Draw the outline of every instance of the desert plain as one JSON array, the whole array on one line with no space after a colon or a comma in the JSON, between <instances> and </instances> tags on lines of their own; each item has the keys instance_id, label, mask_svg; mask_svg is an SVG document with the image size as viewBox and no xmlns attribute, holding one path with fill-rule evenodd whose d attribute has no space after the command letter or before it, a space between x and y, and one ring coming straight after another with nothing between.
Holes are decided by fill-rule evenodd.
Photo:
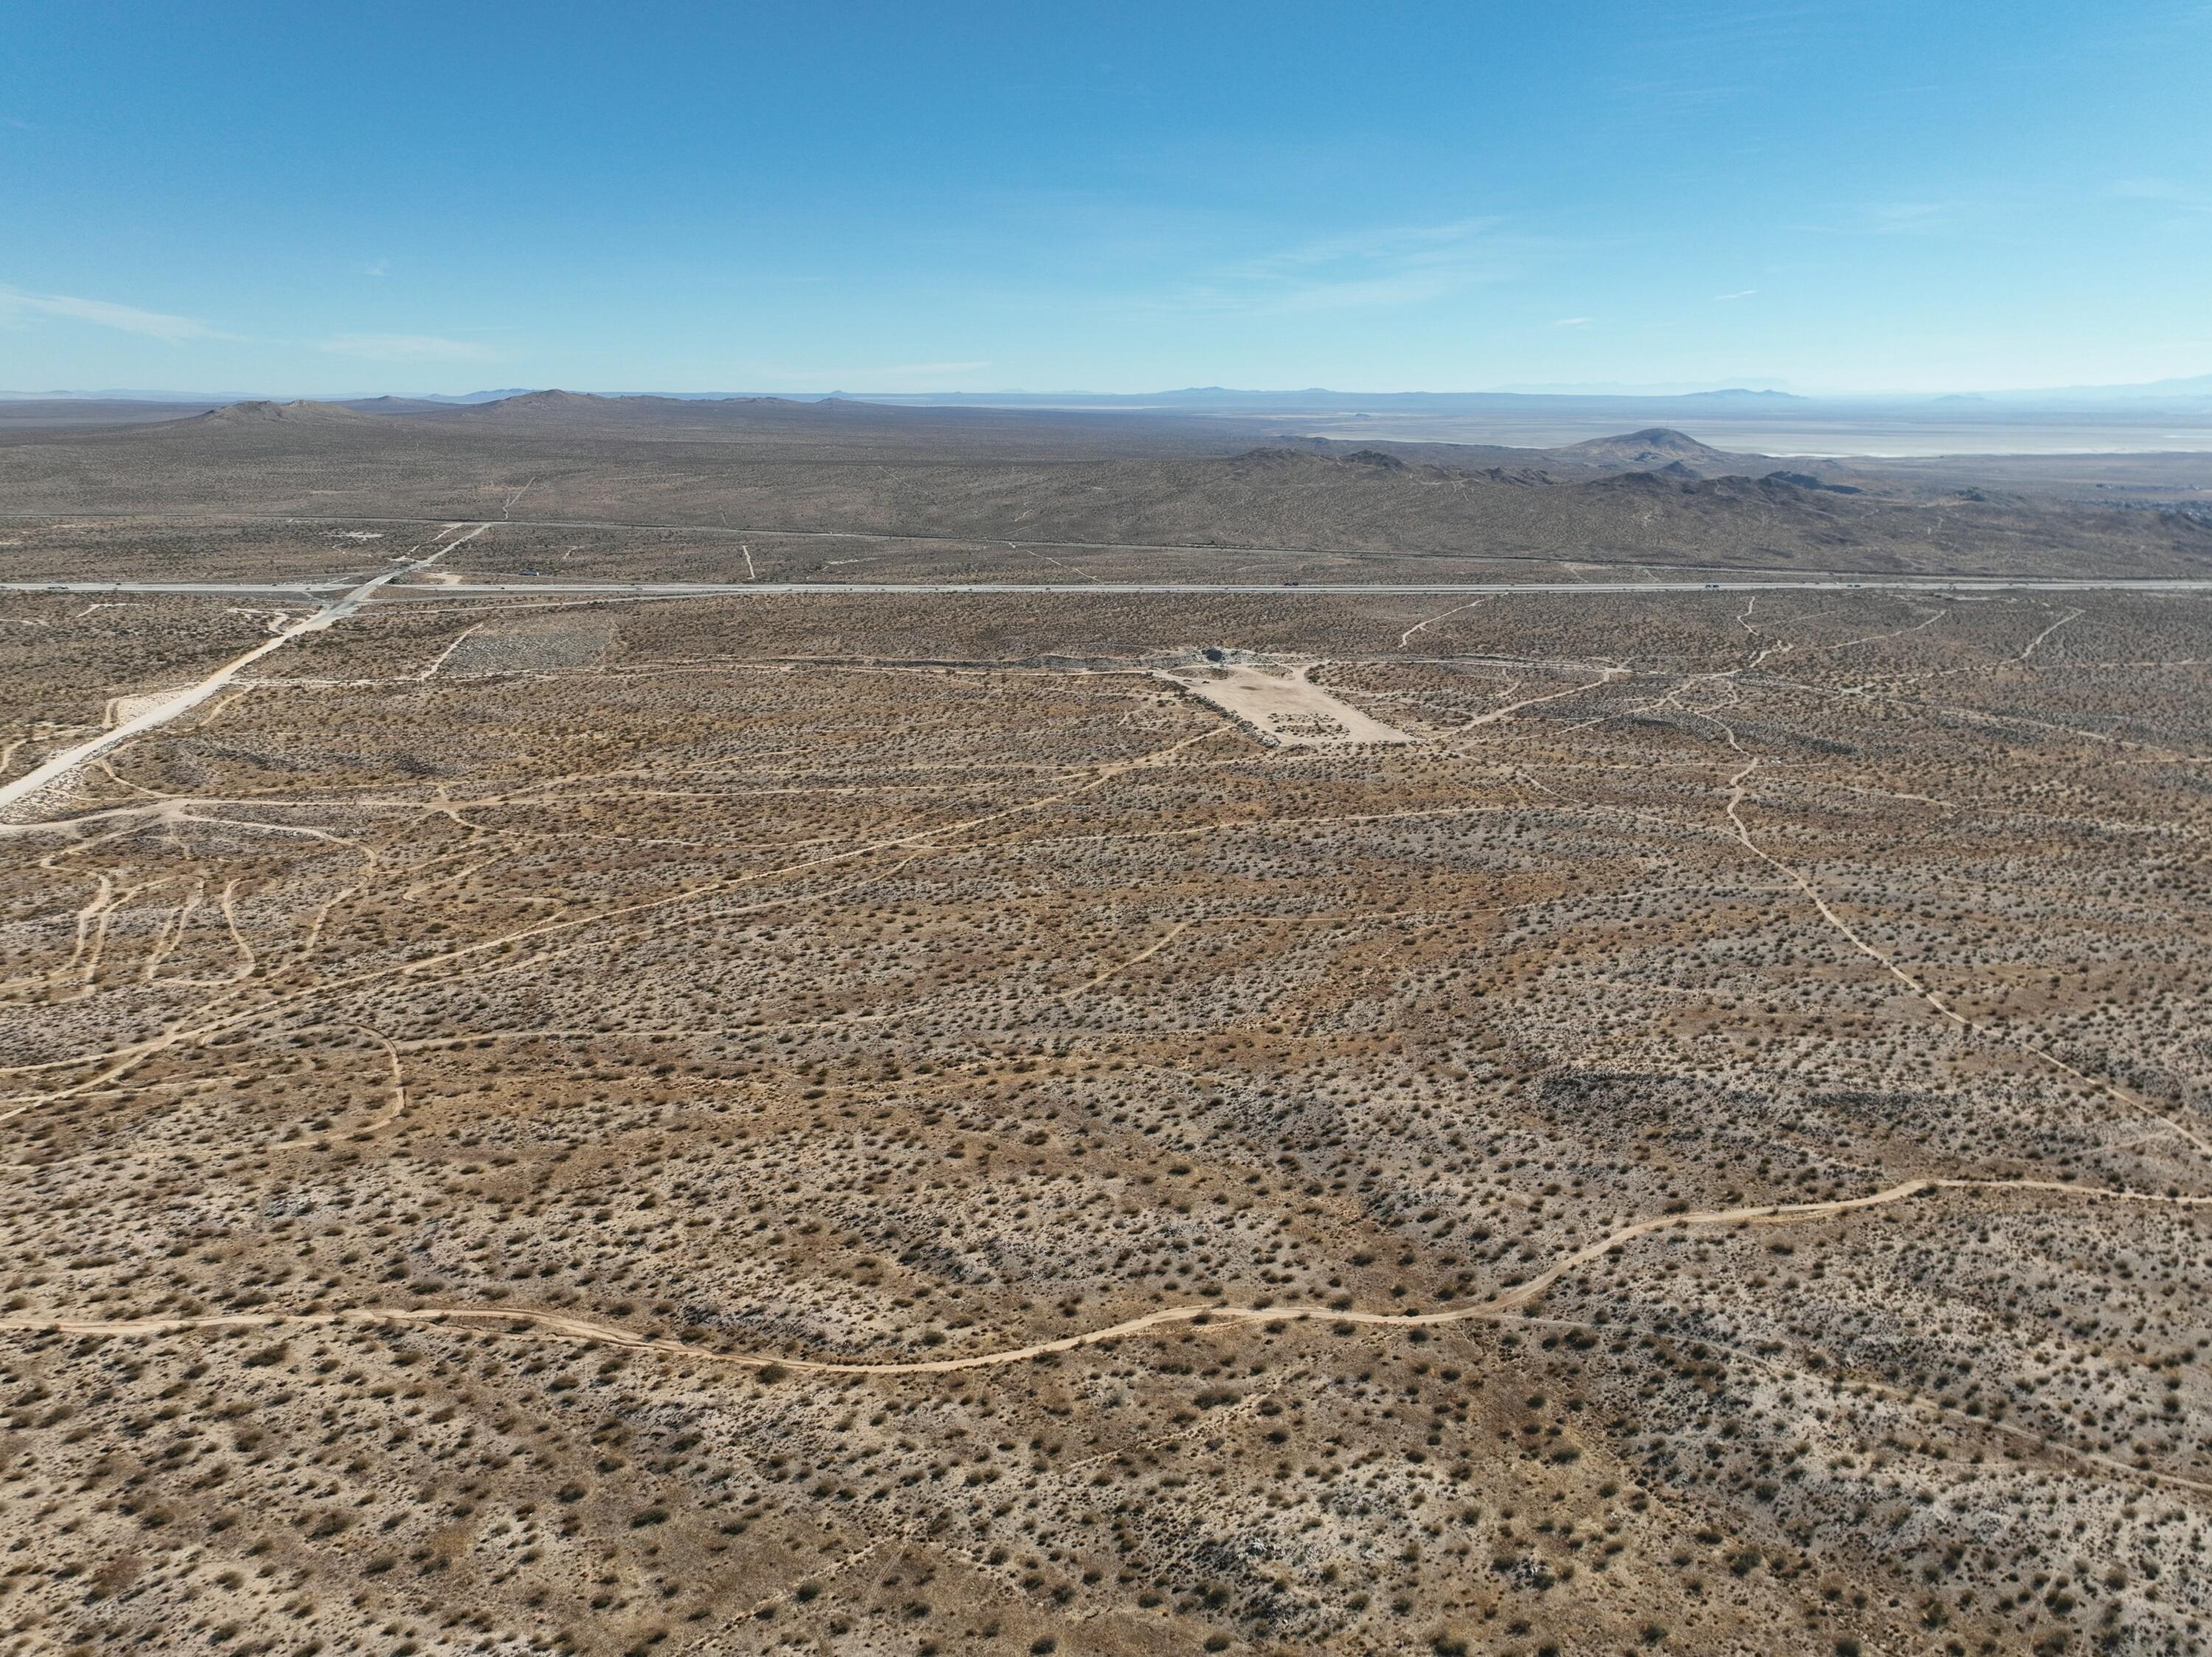
<instances>
[{"instance_id":1,"label":"desert plain","mask_svg":"<svg viewBox=\"0 0 2212 1657\"><path fill-rule=\"evenodd\" d=\"M2212 522L2192 503L2207 457L2128 461L2125 503L1973 483L1972 470L1746 460L1666 435L1522 456L1292 442L1219 423L768 405L663 411L539 398L487 413L266 407L118 428L15 422L0 436L0 1651L272 1653L2194 1652L2212 1615Z\"/></svg>"}]
</instances>

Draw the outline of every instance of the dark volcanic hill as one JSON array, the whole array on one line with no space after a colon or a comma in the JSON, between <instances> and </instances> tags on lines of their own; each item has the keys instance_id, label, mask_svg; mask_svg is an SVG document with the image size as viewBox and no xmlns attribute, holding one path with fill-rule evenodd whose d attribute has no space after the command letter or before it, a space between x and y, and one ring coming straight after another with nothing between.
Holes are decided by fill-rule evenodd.
<instances>
[{"instance_id":1,"label":"dark volcanic hill","mask_svg":"<svg viewBox=\"0 0 2212 1657\"><path fill-rule=\"evenodd\" d=\"M366 417L358 411L340 404L301 399L289 402L257 400L224 405L191 417L187 423L197 426L236 427L278 423L349 423Z\"/></svg>"},{"instance_id":2,"label":"dark volcanic hill","mask_svg":"<svg viewBox=\"0 0 2212 1657\"><path fill-rule=\"evenodd\" d=\"M1652 467L1676 462L1698 468L1734 466L1743 470L1746 459L1716 449L1672 429L1654 427L1616 436L1596 439L1565 447L1557 452L1561 457L1597 465L1636 467Z\"/></svg>"}]
</instances>

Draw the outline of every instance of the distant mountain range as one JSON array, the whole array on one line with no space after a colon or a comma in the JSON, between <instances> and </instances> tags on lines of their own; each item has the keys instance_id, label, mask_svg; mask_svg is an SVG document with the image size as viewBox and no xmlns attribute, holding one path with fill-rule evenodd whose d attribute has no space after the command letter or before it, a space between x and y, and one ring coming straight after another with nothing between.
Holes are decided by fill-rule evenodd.
<instances>
[{"instance_id":1,"label":"distant mountain range","mask_svg":"<svg viewBox=\"0 0 2212 1657\"><path fill-rule=\"evenodd\" d=\"M2109 400L2120 399L2212 399L2212 374L2136 384L2075 387L1990 393L1993 398L2033 400L2057 399Z\"/></svg>"},{"instance_id":2,"label":"distant mountain range","mask_svg":"<svg viewBox=\"0 0 2212 1657\"><path fill-rule=\"evenodd\" d=\"M0 401L34 401L149 402L175 405L226 405L259 401L302 401L297 393L275 394L264 390L214 392L120 388L90 390L0 391ZM458 394L418 393L393 398L388 393L358 392L317 394L308 400L329 403L346 403L374 400L401 401L443 405L469 405L504 399L537 388L511 387Z\"/></svg>"},{"instance_id":3,"label":"distant mountain range","mask_svg":"<svg viewBox=\"0 0 2212 1657\"><path fill-rule=\"evenodd\" d=\"M1626 407L1691 411L1704 408L1770 408L1780 404L1806 404L1810 400L1786 393L1740 389L1635 395L1511 391L1444 392L1346 392L1318 387L1284 392L1203 387L1146 393L866 393L870 401L895 404L1017 408L1126 409L1267 416L1322 413L1422 413L1434 415L1485 413L1547 408Z\"/></svg>"},{"instance_id":4,"label":"distant mountain range","mask_svg":"<svg viewBox=\"0 0 2212 1657\"><path fill-rule=\"evenodd\" d=\"M609 397L650 396L683 401L713 401L767 395L790 401L844 399L888 405L1018 409L1131 410L1230 415L1368 414L1472 415L1604 411L1658 418L1668 413L1815 413L1824 408L1917 410L1965 414L2089 408L2154 410L2170 408L2201 413L2212 405L2212 374L2141 383L1939 393L1864 393L1809 395L1770 388L1736 387L1698 390L1588 387L1457 392L1348 392L1321 387L1291 390L1258 390L1208 386L1141 393L1073 392L616 392ZM0 392L0 401L149 403L202 407L270 399L267 391L217 393L133 389ZM319 393L313 400L398 408L467 405L504 400L538 388L509 387L456 394Z\"/></svg>"},{"instance_id":5,"label":"distant mountain range","mask_svg":"<svg viewBox=\"0 0 2212 1657\"><path fill-rule=\"evenodd\" d=\"M1141 394L1073 393L852 393L878 403L935 405L1080 409L1145 409L1220 414L1387 414L1469 415L1608 411L1658 417L1668 414L1814 413L1823 409L2059 410L2087 406L2194 407L2212 404L2212 375L2135 385L1956 393L1860 393L1813 396L1774 389L1734 387L1694 390L1524 389L1467 392L1345 392L1322 388L1268 392L1206 386Z\"/></svg>"}]
</instances>

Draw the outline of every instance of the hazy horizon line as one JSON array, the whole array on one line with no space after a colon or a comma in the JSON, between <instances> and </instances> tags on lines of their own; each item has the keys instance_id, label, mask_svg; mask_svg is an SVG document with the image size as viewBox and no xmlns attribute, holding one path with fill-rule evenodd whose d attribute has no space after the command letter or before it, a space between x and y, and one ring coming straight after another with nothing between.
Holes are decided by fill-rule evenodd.
<instances>
[{"instance_id":1,"label":"hazy horizon line","mask_svg":"<svg viewBox=\"0 0 2212 1657\"><path fill-rule=\"evenodd\" d=\"M2212 373L2113 384L2002 387L1966 387L1946 390L1797 388L1764 376L1711 382L1531 384L1447 388L1185 385L1133 391L1008 387L989 389L856 389L835 386L817 389L630 388L605 390L558 385L474 388L459 392L388 389L289 390L123 387L0 389L0 399L15 401L114 400L227 403L252 400L356 402L386 399L470 405L551 390L611 399L653 398L696 401L750 399L811 401L838 399L914 404L1019 398L1133 404L1155 399L1324 397L1354 399L1504 398L1534 400L1683 402L1736 396L1806 404L1929 403L1949 400L1999 402L2046 398L2103 398L2114 402L2212 399Z\"/></svg>"}]
</instances>

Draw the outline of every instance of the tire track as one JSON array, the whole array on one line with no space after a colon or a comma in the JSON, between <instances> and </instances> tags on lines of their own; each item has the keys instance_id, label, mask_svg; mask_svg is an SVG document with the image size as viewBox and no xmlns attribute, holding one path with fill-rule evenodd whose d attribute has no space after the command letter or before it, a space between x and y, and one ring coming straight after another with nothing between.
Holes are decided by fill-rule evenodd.
<instances>
[{"instance_id":1,"label":"tire track","mask_svg":"<svg viewBox=\"0 0 2212 1657\"><path fill-rule=\"evenodd\" d=\"M2029 1191L2179 1207L2212 1206L2212 1196L2173 1196L2077 1185L2047 1180L1917 1177L1860 1197L1654 1215L1631 1221L1563 1255L1534 1276L1500 1290L1479 1305L1423 1313L1371 1312L1308 1305L1240 1307L1202 1303L1169 1307L1100 1328L1011 1348L944 1358L866 1362L714 1351L678 1339L647 1335L589 1317L535 1307L369 1306L296 1313L273 1312L117 1319L76 1318L48 1312L0 1318L0 1332L114 1337L149 1336L208 1330L326 1326L344 1324L461 1326L515 1338L544 1337L751 1369L827 1375L947 1374L1009 1366L1185 1323L1233 1327L1313 1321L1410 1330L1510 1317L1533 1304L1564 1277L1649 1234L1697 1228L1793 1224L1883 1208L1945 1191Z\"/></svg>"}]
</instances>

